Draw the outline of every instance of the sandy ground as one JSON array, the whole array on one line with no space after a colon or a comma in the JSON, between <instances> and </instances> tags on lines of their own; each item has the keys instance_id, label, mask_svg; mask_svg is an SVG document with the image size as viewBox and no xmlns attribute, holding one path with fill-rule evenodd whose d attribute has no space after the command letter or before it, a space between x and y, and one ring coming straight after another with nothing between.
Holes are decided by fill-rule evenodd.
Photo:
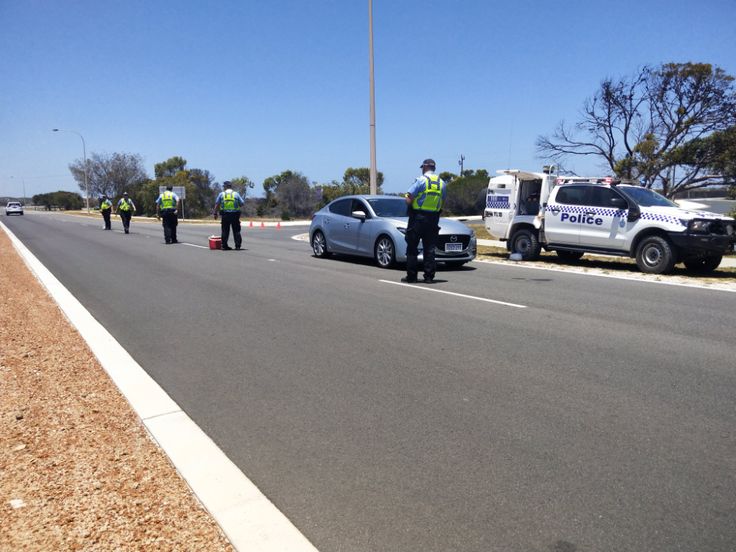
<instances>
[{"instance_id":1,"label":"sandy ground","mask_svg":"<svg viewBox=\"0 0 736 552\"><path fill-rule=\"evenodd\" d=\"M16 253L5 233L0 232L0 431L0 550L188 550L192 551L233 550L223 534L152 439L81 338Z\"/></svg>"}]
</instances>

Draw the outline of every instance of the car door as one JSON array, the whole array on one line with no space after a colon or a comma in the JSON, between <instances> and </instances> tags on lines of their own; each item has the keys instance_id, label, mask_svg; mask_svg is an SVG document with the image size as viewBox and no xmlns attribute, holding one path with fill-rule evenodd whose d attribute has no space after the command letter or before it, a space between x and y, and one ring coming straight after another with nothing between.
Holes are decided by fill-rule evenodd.
<instances>
[{"instance_id":1,"label":"car door","mask_svg":"<svg viewBox=\"0 0 736 552\"><path fill-rule=\"evenodd\" d=\"M551 244L576 245L580 243L580 222L583 211L586 192L588 187L584 186L564 184L559 186L554 195L545 208L544 228L546 241Z\"/></svg>"},{"instance_id":2,"label":"car door","mask_svg":"<svg viewBox=\"0 0 736 552\"><path fill-rule=\"evenodd\" d=\"M350 225L354 220L351 215L352 198L342 198L331 203L328 208L329 213L325 217L323 225L328 246L328 249L334 252L353 253L354 246L351 246L351 240L354 244L354 238L350 234Z\"/></svg>"},{"instance_id":3,"label":"car door","mask_svg":"<svg viewBox=\"0 0 736 552\"><path fill-rule=\"evenodd\" d=\"M587 197L580 228L581 228L580 239L581 244L610 249L626 249L626 224L627 210L621 206L626 204L626 200L613 188L605 186L592 186Z\"/></svg>"},{"instance_id":4,"label":"car door","mask_svg":"<svg viewBox=\"0 0 736 552\"><path fill-rule=\"evenodd\" d=\"M366 214L363 220L355 218L352 227L355 231L355 243L356 251L359 255L372 257L374 253L373 250L377 226L380 220L374 217L366 202L363 199L355 198L352 205L352 212L360 211Z\"/></svg>"}]
</instances>

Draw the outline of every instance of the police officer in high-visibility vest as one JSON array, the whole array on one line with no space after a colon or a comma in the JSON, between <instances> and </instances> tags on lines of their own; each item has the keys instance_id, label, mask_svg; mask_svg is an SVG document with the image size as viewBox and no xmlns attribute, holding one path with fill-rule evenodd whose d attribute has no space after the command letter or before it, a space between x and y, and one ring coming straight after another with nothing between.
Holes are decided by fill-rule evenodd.
<instances>
[{"instance_id":1,"label":"police officer in high-visibility vest","mask_svg":"<svg viewBox=\"0 0 736 552\"><path fill-rule=\"evenodd\" d=\"M104 230L111 230L111 219L112 203L106 195L102 195L102 200L100 204L100 211L103 217L104 223Z\"/></svg>"},{"instance_id":2,"label":"police officer in high-visibility vest","mask_svg":"<svg viewBox=\"0 0 736 552\"><path fill-rule=\"evenodd\" d=\"M425 283L433 283L436 269L435 252L436 243L439 230L439 217L446 195L446 184L434 173L436 166L435 161L431 159L425 159L421 166L423 175L416 179L405 196L409 211L409 219L405 236L407 244L407 276L402 278L402 282L411 283L417 282L418 268L418 246L420 239L423 247L424 269L423 277Z\"/></svg>"},{"instance_id":3,"label":"police officer in high-visibility vest","mask_svg":"<svg viewBox=\"0 0 736 552\"><path fill-rule=\"evenodd\" d=\"M214 217L217 218L218 210L221 216L221 246L222 250L232 250L228 245L230 230L232 227L235 249L240 251L242 243L240 217L241 213L241 207L244 203L242 196L236 191L232 191L232 185L230 181L223 182L223 191L217 196L214 211Z\"/></svg>"},{"instance_id":4,"label":"police officer in high-visibility vest","mask_svg":"<svg viewBox=\"0 0 736 552\"><path fill-rule=\"evenodd\" d=\"M129 234L129 230L132 214L136 211L136 207L133 201L129 197L127 192L124 192L122 197L117 204L117 213L121 218L125 234Z\"/></svg>"},{"instance_id":5,"label":"police officer in high-visibility vest","mask_svg":"<svg viewBox=\"0 0 736 552\"><path fill-rule=\"evenodd\" d=\"M158 219L162 219L162 223L164 231L165 244L173 244L178 243L177 238L178 212L180 202L179 198L173 191L173 185L167 185L165 191L160 194L156 200L156 214Z\"/></svg>"}]
</instances>

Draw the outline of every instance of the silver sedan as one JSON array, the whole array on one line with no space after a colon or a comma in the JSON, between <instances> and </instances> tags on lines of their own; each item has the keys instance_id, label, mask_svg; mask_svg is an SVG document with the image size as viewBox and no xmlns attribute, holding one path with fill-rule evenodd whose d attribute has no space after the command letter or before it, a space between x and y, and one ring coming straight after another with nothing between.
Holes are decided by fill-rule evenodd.
<instances>
[{"instance_id":1,"label":"silver sedan","mask_svg":"<svg viewBox=\"0 0 736 552\"><path fill-rule=\"evenodd\" d=\"M406 243L404 237L408 221L408 207L403 197L379 195L355 195L341 197L328 204L313 215L309 233L311 246L315 256L324 257L332 253L372 257L380 268L388 268L397 263L406 262ZM458 221L440 218L440 229L435 252L437 262L452 266L459 266L474 259L476 255L477 245L474 231ZM422 261L421 246L419 252Z\"/></svg>"}]
</instances>

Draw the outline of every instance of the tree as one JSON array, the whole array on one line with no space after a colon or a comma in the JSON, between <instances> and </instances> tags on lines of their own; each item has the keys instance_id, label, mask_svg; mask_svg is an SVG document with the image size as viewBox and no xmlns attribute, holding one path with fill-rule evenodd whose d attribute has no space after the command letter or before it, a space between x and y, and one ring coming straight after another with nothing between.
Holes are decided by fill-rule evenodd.
<instances>
[{"instance_id":1,"label":"tree","mask_svg":"<svg viewBox=\"0 0 736 552\"><path fill-rule=\"evenodd\" d=\"M242 177L237 177L230 180L234 190L240 193L241 196L245 199L247 195L247 189L253 189L255 185L249 178L245 176L240 176Z\"/></svg>"},{"instance_id":2,"label":"tree","mask_svg":"<svg viewBox=\"0 0 736 552\"><path fill-rule=\"evenodd\" d=\"M345 169L342 182L332 181L328 184L319 185L316 190L317 196L317 203L322 206L339 197L347 195L358 194L370 194L370 168L351 168ZM384 178L383 173L377 171L377 193L381 195Z\"/></svg>"},{"instance_id":3,"label":"tree","mask_svg":"<svg viewBox=\"0 0 736 552\"><path fill-rule=\"evenodd\" d=\"M33 203L36 205L43 205L47 211L56 208L66 210L75 210L82 209L84 202L82 198L78 193L63 191L59 191L55 192L33 195Z\"/></svg>"},{"instance_id":4,"label":"tree","mask_svg":"<svg viewBox=\"0 0 736 552\"><path fill-rule=\"evenodd\" d=\"M213 207L217 188L214 182L214 177L206 170L194 168L188 170L186 159L179 156L175 156L155 165L156 178L141 187L142 196L138 196L140 203L146 214L150 215L155 213L155 200L158 196L160 187L164 187L170 185L176 187L183 187L186 191L186 197L183 208L187 217L202 217L208 215Z\"/></svg>"},{"instance_id":5,"label":"tree","mask_svg":"<svg viewBox=\"0 0 736 552\"><path fill-rule=\"evenodd\" d=\"M154 168L155 176L158 179L168 177L172 177L181 171L184 171L187 163L186 159L179 156L174 156L163 162L155 164Z\"/></svg>"},{"instance_id":6,"label":"tree","mask_svg":"<svg viewBox=\"0 0 736 552\"><path fill-rule=\"evenodd\" d=\"M476 171L472 170L463 170L463 176L457 177L447 184L447 194L443 209L444 215L477 215L482 213L485 206L485 200L489 177L488 173L484 168Z\"/></svg>"},{"instance_id":7,"label":"tree","mask_svg":"<svg viewBox=\"0 0 736 552\"><path fill-rule=\"evenodd\" d=\"M345 171L343 177L343 182L346 193L345 195L354 194L366 194L370 193L370 169L365 167L357 168L348 167ZM377 171L376 183L377 189L377 193L381 193L381 189L384 179L383 173Z\"/></svg>"},{"instance_id":8,"label":"tree","mask_svg":"<svg viewBox=\"0 0 736 552\"><path fill-rule=\"evenodd\" d=\"M733 87L733 78L719 68L703 63L670 63L655 67L646 66L632 77L604 80L595 95L584 103L582 119L571 128L562 121L552 137L540 136L537 141L537 150L541 155L561 159L571 156L592 156L601 158L609 170L619 177L634 179L649 187L658 184L668 197L680 192L725 182L722 174L713 174L708 161L685 153L693 153L693 141L705 139L736 124L736 93Z\"/></svg>"},{"instance_id":9,"label":"tree","mask_svg":"<svg viewBox=\"0 0 736 552\"><path fill-rule=\"evenodd\" d=\"M314 210L317 202L315 192L310 186L309 179L300 173L288 170L264 180L263 187L266 194L265 207L266 213L279 214L286 220L294 216L300 217L311 214Z\"/></svg>"},{"instance_id":10,"label":"tree","mask_svg":"<svg viewBox=\"0 0 736 552\"><path fill-rule=\"evenodd\" d=\"M106 154L92 153L87 162L87 172L90 197L99 197L104 194L110 197L116 197L136 186L148 178L140 155L135 154L121 153ZM68 166L72 174L82 191L86 193L84 162L81 160L77 160Z\"/></svg>"}]
</instances>

